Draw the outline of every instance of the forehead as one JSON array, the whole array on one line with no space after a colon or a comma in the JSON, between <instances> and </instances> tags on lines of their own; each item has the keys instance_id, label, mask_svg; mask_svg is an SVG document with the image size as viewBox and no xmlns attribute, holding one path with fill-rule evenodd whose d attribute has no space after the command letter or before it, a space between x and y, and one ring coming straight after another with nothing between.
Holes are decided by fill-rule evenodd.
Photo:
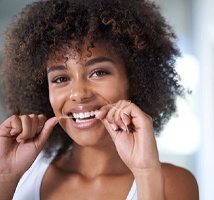
<instances>
[{"instance_id":1,"label":"forehead","mask_svg":"<svg viewBox=\"0 0 214 200\"><path fill-rule=\"evenodd\" d=\"M124 62L116 52L113 47L103 42L97 42L93 45L89 45L86 41L86 43L81 45L79 48L75 48L75 45L70 46L64 46L60 48L56 51L54 53L50 54L47 64L47 67L54 64L55 63L62 63L62 62L66 63L68 59L72 59L81 64L85 64L87 62L91 59L96 57L100 57L110 59L116 62Z\"/></svg>"}]
</instances>

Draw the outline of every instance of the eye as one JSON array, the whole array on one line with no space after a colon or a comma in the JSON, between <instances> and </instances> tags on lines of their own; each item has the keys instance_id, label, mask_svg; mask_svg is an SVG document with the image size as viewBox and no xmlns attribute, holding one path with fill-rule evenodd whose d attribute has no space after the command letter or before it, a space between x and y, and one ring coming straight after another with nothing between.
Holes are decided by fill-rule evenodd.
<instances>
[{"instance_id":1,"label":"eye","mask_svg":"<svg viewBox=\"0 0 214 200\"><path fill-rule=\"evenodd\" d=\"M110 73L104 70L103 70L99 69L101 70L97 69L93 71L92 72L90 76L91 77L101 77L109 74Z\"/></svg>"},{"instance_id":2,"label":"eye","mask_svg":"<svg viewBox=\"0 0 214 200\"><path fill-rule=\"evenodd\" d=\"M57 77L55 78L50 82L55 83L61 83L66 82L70 79L67 77Z\"/></svg>"}]
</instances>

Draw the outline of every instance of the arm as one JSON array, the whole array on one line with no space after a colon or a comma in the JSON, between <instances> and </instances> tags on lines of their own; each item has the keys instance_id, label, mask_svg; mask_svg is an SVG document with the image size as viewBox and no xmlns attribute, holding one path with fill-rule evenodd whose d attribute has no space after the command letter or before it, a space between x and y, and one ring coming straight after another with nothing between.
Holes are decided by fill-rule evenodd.
<instances>
[{"instance_id":1,"label":"arm","mask_svg":"<svg viewBox=\"0 0 214 200\"><path fill-rule=\"evenodd\" d=\"M180 176L183 178L178 187L177 181L177 177L172 178L175 172L167 173L168 170L164 170L161 164L160 164L157 146L153 129L153 122L150 116L149 116L134 104L126 100L122 100L113 105L107 105L103 107L96 113L96 117L102 121L112 138L114 142L119 155L123 161L129 168L132 172L136 180L138 196L138 200L181 200L198 200L197 195L198 191L194 188L194 194L190 194L190 190L184 190L185 184L181 182L188 182L189 176ZM190 187L195 188L195 183L189 182ZM176 186L171 189L169 188L172 183ZM182 188L183 194L180 194ZM179 199L175 196L181 197Z\"/></svg>"},{"instance_id":2,"label":"arm","mask_svg":"<svg viewBox=\"0 0 214 200\"><path fill-rule=\"evenodd\" d=\"M15 191L17 185L21 177L27 170L32 164L42 149L50 134L53 128L58 121L56 117L47 120L44 115L29 115L17 116L13 115L0 125L0 187L0 200L11 200Z\"/></svg>"},{"instance_id":3,"label":"arm","mask_svg":"<svg viewBox=\"0 0 214 200\"><path fill-rule=\"evenodd\" d=\"M142 172L138 170L134 172L134 175L136 180L138 195L139 200L143 199L144 200L150 199L159 200L186 200L199 200L199 191L196 179L189 171L183 168L179 167L169 164L163 164L156 168L147 170Z\"/></svg>"},{"instance_id":4,"label":"arm","mask_svg":"<svg viewBox=\"0 0 214 200\"><path fill-rule=\"evenodd\" d=\"M165 200L165 194L164 181L164 177L161 169L161 165L156 165L158 166L151 169L149 169L137 170L133 171L134 176L136 181L138 197L138 200Z\"/></svg>"},{"instance_id":5,"label":"arm","mask_svg":"<svg viewBox=\"0 0 214 200\"><path fill-rule=\"evenodd\" d=\"M13 196L13 195L15 192L16 187L19 181L20 177L16 177L18 178L11 176L13 175L7 174L1 174L0 177L0 199L3 200L11 200Z\"/></svg>"},{"instance_id":6,"label":"arm","mask_svg":"<svg viewBox=\"0 0 214 200\"><path fill-rule=\"evenodd\" d=\"M151 117L146 114L139 108L134 104L128 101L122 100L113 105L108 105L101 108L99 112L95 113L97 118L101 119L108 131L112 138L114 142L119 155L123 161L129 168L132 172L136 180L138 196L138 200L165 200L164 177L161 169L161 165L159 161L159 157L155 138L153 128L153 121Z\"/></svg>"}]
</instances>

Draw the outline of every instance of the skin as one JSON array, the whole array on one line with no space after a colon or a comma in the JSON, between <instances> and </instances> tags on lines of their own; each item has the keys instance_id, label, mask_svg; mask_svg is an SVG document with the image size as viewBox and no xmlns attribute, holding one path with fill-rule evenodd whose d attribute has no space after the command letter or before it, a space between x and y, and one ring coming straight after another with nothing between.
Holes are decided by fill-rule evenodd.
<instances>
[{"instance_id":1,"label":"skin","mask_svg":"<svg viewBox=\"0 0 214 200\"><path fill-rule=\"evenodd\" d=\"M98 110L107 104L112 104L122 99L128 99L128 83L123 61L113 55L108 55L104 48L103 49L101 44L97 44L95 52L92 49L92 56L88 58L87 57L88 52L85 45L82 50L82 54L81 58L77 53L74 60L73 56L66 55L66 63L64 58L61 61L51 60L48 63L47 71L48 73L49 93L51 105L56 116L59 117L63 116L67 117L69 113L78 113ZM77 124L71 119L60 119L59 123L71 138L80 145L87 146L95 144L96 146L99 141L103 146L102 142L107 138L110 140L109 135L100 120L94 120L88 123L83 123Z\"/></svg>"},{"instance_id":2,"label":"skin","mask_svg":"<svg viewBox=\"0 0 214 200\"><path fill-rule=\"evenodd\" d=\"M46 120L43 115L17 116L12 116L1 125L0 132L0 162L6 164L0 167L1 174L0 191L6 188L8 192L2 200L10 199L19 179L38 155L56 123L59 122L68 135L73 139L74 143L72 150L56 158L49 167L44 177L41 188L41 200L49 199L116 199L121 200L126 198L134 179L136 180L138 195L138 200L190 200L198 200L198 189L194 177L186 170L167 164L160 164L158 156L158 152L153 130L152 119L133 103L129 102L129 85L124 63L112 52L106 52L104 43L97 43L93 49L90 57L86 56L87 52L85 44L81 50L82 54L74 57L67 55L60 60L50 59L47 65L50 101L56 117ZM60 118L71 116L71 113L78 113L87 111L95 111L96 116L89 120L77 123L71 118ZM4 180L9 180L7 185L3 184ZM10 179L6 179L9 175Z\"/></svg>"}]
</instances>

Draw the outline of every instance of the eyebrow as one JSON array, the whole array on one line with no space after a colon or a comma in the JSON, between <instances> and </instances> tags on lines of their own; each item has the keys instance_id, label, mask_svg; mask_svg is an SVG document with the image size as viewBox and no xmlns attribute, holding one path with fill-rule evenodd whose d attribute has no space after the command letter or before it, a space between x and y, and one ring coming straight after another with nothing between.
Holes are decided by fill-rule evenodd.
<instances>
[{"instance_id":1,"label":"eyebrow","mask_svg":"<svg viewBox=\"0 0 214 200\"><path fill-rule=\"evenodd\" d=\"M106 57L96 57L98 58L94 58L92 59L87 61L84 65L85 67L98 63L105 62L109 62L113 63L115 62L111 59Z\"/></svg>"},{"instance_id":2,"label":"eyebrow","mask_svg":"<svg viewBox=\"0 0 214 200\"><path fill-rule=\"evenodd\" d=\"M49 73L53 71L56 71L61 70L62 71L67 69L67 66L61 65L57 65L55 66L51 66L51 67L47 69L47 73Z\"/></svg>"},{"instance_id":3,"label":"eyebrow","mask_svg":"<svg viewBox=\"0 0 214 200\"><path fill-rule=\"evenodd\" d=\"M86 67L91 66L89 65L93 65L97 63L105 62L109 62L113 63L115 62L111 59L106 57L96 57L98 58L94 58L92 59L87 61L84 65ZM49 73L53 71L55 71L62 70L62 71L67 69L67 66L63 65L55 65L57 66L52 66L47 69L47 73Z\"/></svg>"}]
</instances>

